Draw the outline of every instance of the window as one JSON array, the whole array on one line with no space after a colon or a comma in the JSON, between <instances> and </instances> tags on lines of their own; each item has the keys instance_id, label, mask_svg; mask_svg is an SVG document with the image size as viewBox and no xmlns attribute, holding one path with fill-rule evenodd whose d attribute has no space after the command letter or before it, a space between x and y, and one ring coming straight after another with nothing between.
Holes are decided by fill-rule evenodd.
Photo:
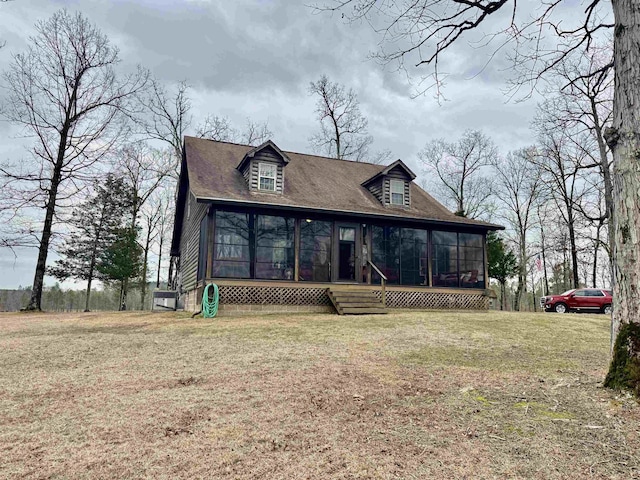
<instances>
[{"instance_id":1,"label":"window","mask_svg":"<svg viewBox=\"0 0 640 480\"><path fill-rule=\"evenodd\" d=\"M372 247L371 254L373 263L378 267L387 278L387 284L396 284L400 283L400 274L399 270L400 258L400 228L396 227L383 227L375 225L371 227L372 237ZM372 283L380 283L380 277L374 272L372 272Z\"/></svg>"},{"instance_id":2,"label":"window","mask_svg":"<svg viewBox=\"0 0 640 480\"><path fill-rule=\"evenodd\" d=\"M217 211L215 217L214 260L212 276L217 277L244 278L250 278L250 250L249 245L250 215L245 213Z\"/></svg>"},{"instance_id":3,"label":"window","mask_svg":"<svg viewBox=\"0 0 640 480\"><path fill-rule=\"evenodd\" d=\"M390 182L391 198L391 204L396 205L405 205L405 182L401 180L393 180L393 178Z\"/></svg>"},{"instance_id":4,"label":"window","mask_svg":"<svg viewBox=\"0 0 640 480\"><path fill-rule=\"evenodd\" d=\"M427 248L427 231L418 229L401 228L400 271L400 284L405 285L427 285L428 281Z\"/></svg>"},{"instance_id":5,"label":"window","mask_svg":"<svg viewBox=\"0 0 640 480\"><path fill-rule=\"evenodd\" d=\"M259 190L274 191L276 190L276 185L277 167L275 164L265 163L259 163Z\"/></svg>"},{"instance_id":6,"label":"window","mask_svg":"<svg viewBox=\"0 0 640 480\"><path fill-rule=\"evenodd\" d=\"M262 215L256 215L256 251L255 278L262 279L272 279L293 280L294 260L294 218Z\"/></svg>"},{"instance_id":7,"label":"window","mask_svg":"<svg viewBox=\"0 0 640 480\"><path fill-rule=\"evenodd\" d=\"M339 240L342 241L355 242L355 229L350 227L340 227L339 232Z\"/></svg>"},{"instance_id":8,"label":"window","mask_svg":"<svg viewBox=\"0 0 640 480\"><path fill-rule=\"evenodd\" d=\"M603 297L604 295L604 293L602 291L598 290L593 290L589 289L591 290L586 290L585 296L594 297Z\"/></svg>"},{"instance_id":9,"label":"window","mask_svg":"<svg viewBox=\"0 0 640 480\"><path fill-rule=\"evenodd\" d=\"M454 232L439 232L435 231L431 233L431 265L432 285L435 287L457 287L459 282L458 271L458 235Z\"/></svg>"},{"instance_id":10,"label":"window","mask_svg":"<svg viewBox=\"0 0 640 480\"><path fill-rule=\"evenodd\" d=\"M484 288L484 240L481 234L458 233L459 249L460 287L467 288Z\"/></svg>"},{"instance_id":11,"label":"window","mask_svg":"<svg viewBox=\"0 0 640 480\"><path fill-rule=\"evenodd\" d=\"M332 235L332 223L328 222L309 219L301 220L300 229L300 245L299 278L300 281L330 282L330 277Z\"/></svg>"}]
</instances>

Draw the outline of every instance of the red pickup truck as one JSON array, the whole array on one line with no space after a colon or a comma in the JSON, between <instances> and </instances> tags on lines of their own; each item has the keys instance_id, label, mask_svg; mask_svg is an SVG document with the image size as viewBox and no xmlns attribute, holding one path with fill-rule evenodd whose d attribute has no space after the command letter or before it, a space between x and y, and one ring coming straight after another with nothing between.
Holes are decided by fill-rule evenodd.
<instances>
[{"instance_id":1,"label":"red pickup truck","mask_svg":"<svg viewBox=\"0 0 640 480\"><path fill-rule=\"evenodd\" d=\"M540 298L540 304L547 312L551 311L559 313L565 313L570 311L589 312L601 312L607 314L611 314L612 310L612 291L601 289L591 289L585 288L583 289L575 289L569 290L559 295L544 296Z\"/></svg>"}]
</instances>

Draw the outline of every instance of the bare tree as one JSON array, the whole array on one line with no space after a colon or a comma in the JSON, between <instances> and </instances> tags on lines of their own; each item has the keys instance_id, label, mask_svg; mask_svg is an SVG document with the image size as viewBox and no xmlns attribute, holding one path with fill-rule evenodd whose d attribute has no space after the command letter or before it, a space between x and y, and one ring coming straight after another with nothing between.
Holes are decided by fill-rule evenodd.
<instances>
[{"instance_id":1,"label":"bare tree","mask_svg":"<svg viewBox=\"0 0 640 480\"><path fill-rule=\"evenodd\" d=\"M170 240L170 236L172 233L173 221L175 214L175 201L173 195L169 193L168 188L159 189L154 202L157 206L159 213L157 243L157 258L158 260L157 269L156 288L160 288L163 256L166 245Z\"/></svg>"},{"instance_id":2,"label":"bare tree","mask_svg":"<svg viewBox=\"0 0 640 480\"><path fill-rule=\"evenodd\" d=\"M141 214L143 237L144 244L141 245L143 253L143 259L141 273L141 283L140 287L141 293L141 309L144 311L146 298L149 255L153 243L160 234L159 225L162 218L162 204L155 201L155 198L151 198L146 208L141 208Z\"/></svg>"},{"instance_id":3,"label":"bare tree","mask_svg":"<svg viewBox=\"0 0 640 480\"><path fill-rule=\"evenodd\" d=\"M230 120L226 117L220 117L216 115L208 115L200 126L196 129L196 136L213 140L238 143L255 146L264 142L273 136L273 132L270 130L267 122L260 123L247 118L244 130L239 130L233 127Z\"/></svg>"},{"instance_id":4,"label":"bare tree","mask_svg":"<svg viewBox=\"0 0 640 480\"><path fill-rule=\"evenodd\" d=\"M191 109L191 104L188 94L189 86L185 80L176 85L175 92L169 93L164 85L153 79L150 83L150 88L146 90L142 96L142 102L150 114L150 118L145 117L140 122L144 131L149 138L165 142L170 148L174 157L177 172L182 158L183 138L185 133L190 127L192 122Z\"/></svg>"},{"instance_id":5,"label":"bare tree","mask_svg":"<svg viewBox=\"0 0 640 480\"><path fill-rule=\"evenodd\" d=\"M119 164L120 170L133 190L133 198L131 204L130 230L135 231L138 227L142 209L157 190L163 187L173 171L173 155L165 150L152 149L145 142L137 142L126 146L121 152ZM153 235L157 221L157 215L153 215L153 221L146 222L144 226L145 234L149 234L145 240L145 245L141 245L145 262L142 266L144 276L142 288L143 298L146 291L146 275L149 250L154 239ZM123 284L123 301L126 301L129 286L127 278Z\"/></svg>"},{"instance_id":6,"label":"bare tree","mask_svg":"<svg viewBox=\"0 0 640 480\"><path fill-rule=\"evenodd\" d=\"M57 207L74 196L81 187L83 181L90 179L95 172L98 163L124 134L123 117L130 113L130 99L146 84L146 72L139 71L122 79L117 78L114 68L118 61L118 51L98 29L79 13L72 14L62 9L47 20L36 24L37 35L31 38L31 44L25 53L17 54L4 76L9 93L9 100L4 112L5 118L24 127L25 134L35 138L31 161L13 165L3 165L0 170L5 180L5 188L11 188L16 210L34 206L46 210L38 246L39 250L31 297L27 309L40 310L47 256Z\"/></svg>"},{"instance_id":7,"label":"bare tree","mask_svg":"<svg viewBox=\"0 0 640 480\"><path fill-rule=\"evenodd\" d=\"M590 168L585 150L580 145L588 142L590 138L588 133L584 133L575 137L572 131L557 127L555 120L555 99L551 99L539 106L539 114L535 123L535 127L538 133L540 148L539 153L534 160L539 167L547 187L545 194L556 203L556 210L568 232L568 238L571 254L571 267L572 275L571 288L579 288L578 237L578 226L580 207L587 186L583 178L586 169Z\"/></svg>"},{"instance_id":8,"label":"bare tree","mask_svg":"<svg viewBox=\"0 0 640 480\"><path fill-rule=\"evenodd\" d=\"M454 206L456 215L474 218L479 217L487 213L490 207L488 201L492 192L490 180L483 174L483 167L489 166L497 158L497 150L491 139L479 131L467 130L457 142L448 142L443 139L437 139L429 142L418 155L427 172L436 176L440 182L434 185L446 202Z\"/></svg>"},{"instance_id":9,"label":"bare tree","mask_svg":"<svg viewBox=\"0 0 640 480\"><path fill-rule=\"evenodd\" d=\"M368 120L361 114L357 97L353 89L345 90L344 86L330 81L326 75L322 75L318 81L310 83L309 94L318 97L316 108L317 117L320 122L320 131L310 138L311 145L315 149L323 152L330 157L360 161L364 161L369 153L369 147L374 138L367 134Z\"/></svg>"},{"instance_id":10,"label":"bare tree","mask_svg":"<svg viewBox=\"0 0 640 480\"><path fill-rule=\"evenodd\" d=\"M514 236L514 242L517 247L518 257L518 284L515 299L515 310L521 310L522 297L526 290L527 281L526 277L528 264L531 257L529 250L529 237L535 222L536 205L543 187L542 178L534 161L537 153L533 147L509 153L505 158L496 157L490 161L496 174L496 180L494 184L496 197L503 207L501 217L507 221Z\"/></svg>"},{"instance_id":11,"label":"bare tree","mask_svg":"<svg viewBox=\"0 0 640 480\"><path fill-rule=\"evenodd\" d=\"M609 241L613 241L613 185L611 177L611 155L604 137L604 131L611 121L613 102L613 69L609 68L612 52L610 46L604 48L594 48L592 52L580 52L562 59L550 73L553 75L553 86L545 92L554 96L553 109L548 109L545 116L558 127L572 132L568 140L575 142L575 147L583 150L586 159L585 168L593 167L599 177L592 182L594 189L599 191L595 196L602 197L606 208L602 212L599 206L590 212L581 208L581 214L598 228L607 227ZM592 141L584 142L586 132L592 137ZM611 253L611 247L606 250Z\"/></svg>"}]
</instances>

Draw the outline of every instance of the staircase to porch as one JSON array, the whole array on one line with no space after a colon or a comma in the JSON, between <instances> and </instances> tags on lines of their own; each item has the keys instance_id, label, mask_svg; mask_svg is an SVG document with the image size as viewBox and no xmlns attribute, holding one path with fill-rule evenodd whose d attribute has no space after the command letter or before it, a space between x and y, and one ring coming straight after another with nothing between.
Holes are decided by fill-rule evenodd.
<instances>
[{"instance_id":1,"label":"staircase to porch","mask_svg":"<svg viewBox=\"0 0 640 480\"><path fill-rule=\"evenodd\" d=\"M352 286L333 286L327 289L328 296L340 315L351 314L351 315L366 314L386 314L387 310L382 301L372 291Z\"/></svg>"}]
</instances>

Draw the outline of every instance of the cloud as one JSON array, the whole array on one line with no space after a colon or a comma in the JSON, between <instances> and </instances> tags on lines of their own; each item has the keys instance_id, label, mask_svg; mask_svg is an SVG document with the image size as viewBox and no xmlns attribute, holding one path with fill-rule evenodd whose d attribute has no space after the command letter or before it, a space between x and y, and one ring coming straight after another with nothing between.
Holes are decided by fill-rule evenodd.
<instances>
[{"instance_id":1,"label":"cloud","mask_svg":"<svg viewBox=\"0 0 640 480\"><path fill-rule=\"evenodd\" d=\"M307 94L308 85L322 74L355 90L359 97L362 111L369 120L369 130L375 139L373 150L391 149L395 158L402 158L417 174L422 170L416 156L428 140L440 137L456 140L466 128L479 128L494 139L503 152L529 144L533 139L528 129L536 103L506 104L502 91L508 62L500 55L480 74L470 80L485 64L486 52L471 48L466 41L455 45L443 59L442 71L448 73L444 92L448 100L438 103L430 92L423 96L411 98L424 69L410 67L406 73L395 71L395 65L382 65L368 57L376 49L379 38L366 23L347 24L338 15L316 14L302 2L257 0L217 1L96 1L40 1L0 3L0 30L8 45L0 51L0 70L6 69L12 53L26 48L34 22L48 18L58 7L81 11L101 28L120 49L123 69L142 64L163 82L170 85L185 79L192 85L193 112L196 123L208 114L227 115L237 127L248 118L261 122L267 121L278 145L287 150L310 152L308 139L318 127L315 115L315 100ZM5 284L31 283L35 261L34 253L20 252L19 260ZM0 147L0 159L27 154L17 139L12 139L6 123L0 122L0 131L7 140ZM10 253L0 251L0 267L6 268L13 263Z\"/></svg>"}]
</instances>

